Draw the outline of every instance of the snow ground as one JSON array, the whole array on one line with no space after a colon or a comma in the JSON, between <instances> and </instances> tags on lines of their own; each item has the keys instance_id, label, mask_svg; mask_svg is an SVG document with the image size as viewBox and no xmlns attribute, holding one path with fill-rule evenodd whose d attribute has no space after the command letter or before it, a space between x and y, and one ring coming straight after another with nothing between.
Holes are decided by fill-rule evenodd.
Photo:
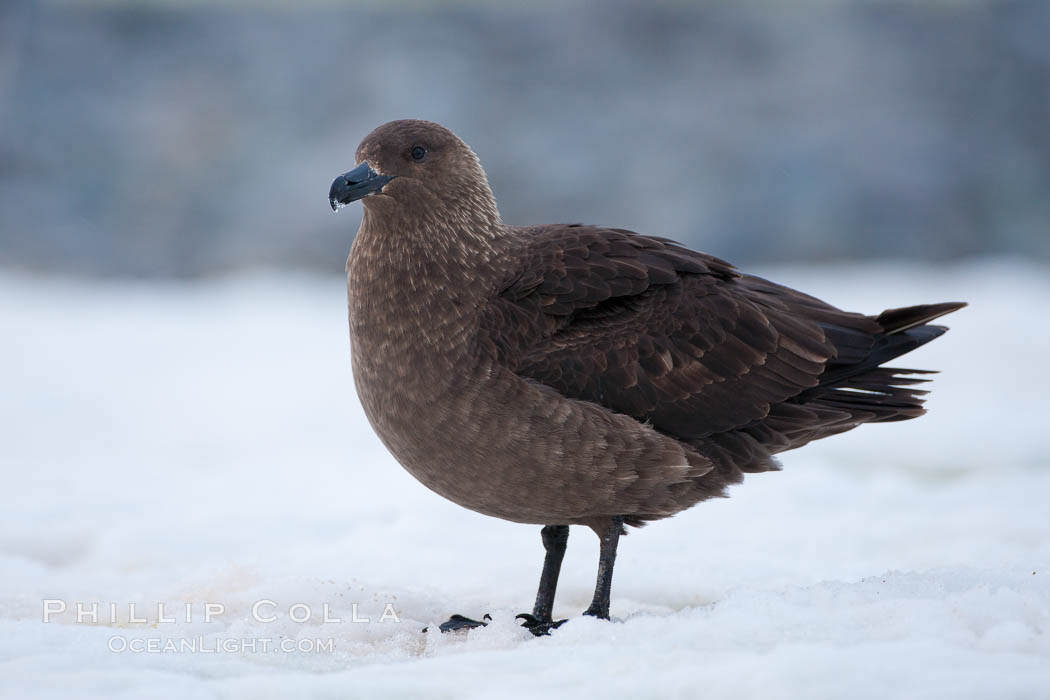
<instances>
[{"instance_id":1,"label":"snow ground","mask_svg":"<svg viewBox=\"0 0 1050 700\"><path fill-rule=\"evenodd\" d=\"M613 623L576 618L547 639L532 639L511 618L531 607L541 561L538 528L506 523L465 511L422 488L391 459L371 432L352 393L342 280L268 274L195 284L95 283L0 274L1 459L6 499L0 514L0 694L11 698L490 697L1036 698L1050 696L1050 458L1046 452L1050 286L1047 269L1016 262L984 262L935 269L883 264L824 269L784 268L760 271L844 306L869 312L911 303L964 299L972 306L947 319L953 332L911 355L905 365L940 369L925 418L907 423L867 427L784 456L784 472L752 476L726 498L632 533L622 541L613 592ZM590 600L598 548L592 532L573 528L555 614L575 618ZM196 640L211 650L223 640L333 640L334 651L142 653L109 649L148 639ZM419 633L454 612L495 617L491 626L459 636ZM74 603L101 602L99 623L75 622ZM250 608L260 599L276 602L277 621L256 622ZM43 599L65 600L69 609L43 624ZM158 622L158 602L181 618L190 602L191 622ZM308 605L314 617L302 625L287 619L293 603ZM204 623L204 603L224 603L225 613ZM379 620L388 602L401 622ZM319 621L325 603L341 623ZM129 602L149 621L129 622ZM368 623L350 622L353 603Z\"/></svg>"}]
</instances>

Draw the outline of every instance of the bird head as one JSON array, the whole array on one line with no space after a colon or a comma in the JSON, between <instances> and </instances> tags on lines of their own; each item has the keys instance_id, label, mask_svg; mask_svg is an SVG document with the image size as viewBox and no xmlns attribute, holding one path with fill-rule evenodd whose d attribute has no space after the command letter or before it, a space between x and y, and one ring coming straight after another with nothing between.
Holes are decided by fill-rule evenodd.
<instances>
[{"instance_id":1,"label":"bird head","mask_svg":"<svg viewBox=\"0 0 1050 700\"><path fill-rule=\"evenodd\" d=\"M405 218L410 214L428 219L469 225L481 222L499 224L497 207L485 174L475 153L449 129L436 123L419 120L399 120L383 124L364 138L356 152L356 167L335 179L330 188L329 201L334 211L359 199L370 213Z\"/></svg>"}]
</instances>

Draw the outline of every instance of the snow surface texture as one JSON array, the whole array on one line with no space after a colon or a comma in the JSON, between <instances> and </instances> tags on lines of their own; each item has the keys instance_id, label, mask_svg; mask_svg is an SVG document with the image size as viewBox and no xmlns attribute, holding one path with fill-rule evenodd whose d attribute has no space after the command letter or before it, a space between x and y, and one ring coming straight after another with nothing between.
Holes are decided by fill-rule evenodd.
<instances>
[{"instance_id":1,"label":"snow surface texture","mask_svg":"<svg viewBox=\"0 0 1050 700\"><path fill-rule=\"evenodd\" d=\"M1050 457L1046 454L1050 279L1045 268L986 262L932 270L888 264L825 269L785 268L759 271L848 308L872 312L906 304L964 299L972 306L948 318L950 334L909 356L902 365L938 369L927 416L913 422L866 427L783 456L784 472L750 476L732 495L631 533L621 544L613 590L612 623L579 618L592 593L598 543L591 531L573 528L554 613L572 621L548 638L535 639L514 625L513 614L531 609L542 557L539 528L501 522L459 508L424 489L397 465L372 433L352 392L342 281L269 275L193 284L94 283L0 275L0 367L4 506L0 511L0 693L13 698L407 697L1013 698L1050 696ZM194 640L213 650L223 640L333 640L334 651L137 653L109 648L149 639ZM495 618L487 628L460 635L420 634L454 612ZM101 602L99 623L76 622L74 602ZM250 612L259 600L274 600L277 621L259 623ZM43 599L66 600L70 609L42 623ZM191 602L191 622L158 622L158 602L180 618ZM209 623L203 620L204 603L225 604L225 612ZM295 603L310 606L309 623L288 619ZM401 622L378 620L389 602ZM320 621L324 603L341 623ZM129 602L148 622L130 622Z\"/></svg>"}]
</instances>

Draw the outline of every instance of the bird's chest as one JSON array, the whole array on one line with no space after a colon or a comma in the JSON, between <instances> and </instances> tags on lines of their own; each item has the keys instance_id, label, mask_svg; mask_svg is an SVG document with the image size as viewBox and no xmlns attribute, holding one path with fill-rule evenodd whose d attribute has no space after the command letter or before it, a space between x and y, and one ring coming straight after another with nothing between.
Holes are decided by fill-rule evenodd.
<instances>
[{"instance_id":1,"label":"bird's chest","mask_svg":"<svg viewBox=\"0 0 1050 700\"><path fill-rule=\"evenodd\" d=\"M473 310L438 293L407 289L402 286L350 275L348 293L352 363L356 388L366 414L379 435L396 456L408 458L425 445L434 445L434 433L453 429L453 423L470 419L474 411L469 395L484 382L484 369L475 349L476 324L472 316Z\"/></svg>"}]
</instances>

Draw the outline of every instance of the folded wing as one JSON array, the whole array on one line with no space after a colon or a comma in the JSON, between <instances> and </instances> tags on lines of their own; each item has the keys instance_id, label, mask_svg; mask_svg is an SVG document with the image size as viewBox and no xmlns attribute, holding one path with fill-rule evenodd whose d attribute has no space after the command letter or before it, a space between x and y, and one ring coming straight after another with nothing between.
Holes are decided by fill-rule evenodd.
<instances>
[{"instance_id":1,"label":"folded wing","mask_svg":"<svg viewBox=\"0 0 1050 700\"><path fill-rule=\"evenodd\" d=\"M957 304L895 310L877 318L842 311L812 297L756 277L742 275L724 261L685 248L669 240L638 235L628 231L573 225L518 230L515 259L522 261L508 278L487 320L496 352L522 377L545 384L568 397L594 402L647 423L700 449L730 472L775 469L772 454L875 420L897 420L922 414L920 392L910 386L923 380L907 376L911 371L882 368L878 365L939 335L944 329L923 325L927 319L958 308Z\"/></svg>"}]
</instances>

